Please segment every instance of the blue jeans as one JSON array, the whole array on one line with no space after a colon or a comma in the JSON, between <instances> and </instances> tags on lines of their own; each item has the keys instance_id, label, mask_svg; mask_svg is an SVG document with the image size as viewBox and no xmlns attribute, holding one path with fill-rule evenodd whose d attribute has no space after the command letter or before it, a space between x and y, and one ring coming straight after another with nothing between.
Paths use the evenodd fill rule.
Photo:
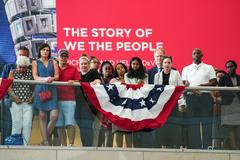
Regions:
<instances>
[{"instance_id":1,"label":"blue jeans","mask_svg":"<svg viewBox=\"0 0 240 160\"><path fill-rule=\"evenodd\" d=\"M11 101L10 97L5 96L4 99L4 101L2 105L3 109L2 107L3 114L1 115L3 115L2 119L3 123L2 129L0 130L2 130L2 134L3 140L7 137L11 135L12 129L12 119L10 111L11 104L12 100Z\"/></svg>"},{"instance_id":2,"label":"blue jeans","mask_svg":"<svg viewBox=\"0 0 240 160\"><path fill-rule=\"evenodd\" d=\"M56 123L56 127L65 127L69 125L74 126L76 124L74 115L75 115L76 102L74 101L58 101L59 112L58 119Z\"/></svg>"}]
</instances>

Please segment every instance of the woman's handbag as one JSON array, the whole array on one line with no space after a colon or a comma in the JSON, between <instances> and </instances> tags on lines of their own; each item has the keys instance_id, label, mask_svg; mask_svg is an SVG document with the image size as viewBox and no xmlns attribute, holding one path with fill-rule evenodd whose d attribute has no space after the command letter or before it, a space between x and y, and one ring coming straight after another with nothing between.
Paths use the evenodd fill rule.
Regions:
<instances>
[{"instance_id":1,"label":"woman's handbag","mask_svg":"<svg viewBox=\"0 0 240 160\"><path fill-rule=\"evenodd\" d=\"M13 134L13 135L6 137L4 141L4 145L23 145L23 138L22 134Z\"/></svg>"},{"instance_id":2,"label":"woman's handbag","mask_svg":"<svg viewBox=\"0 0 240 160\"><path fill-rule=\"evenodd\" d=\"M52 92L48 89L46 87L46 90L44 90L39 93L39 97L41 102L45 102L52 99Z\"/></svg>"},{"instance_id":3,"label":"woman's handbag","mask_svg":"<svg viewBox=\"0 0 240 160\"><path fill-rule=\"evenodd\" d=\"M52 93L50 89L49 88L51 87L45 86L44 87L44 88L41 92L40 90L39 97L41 102L45 102L51 100L52 98ZM53 63L52 60L49 60L50 66L50 76L51 74L53 69L52 66Z\"/></svg>"}]
</instances>

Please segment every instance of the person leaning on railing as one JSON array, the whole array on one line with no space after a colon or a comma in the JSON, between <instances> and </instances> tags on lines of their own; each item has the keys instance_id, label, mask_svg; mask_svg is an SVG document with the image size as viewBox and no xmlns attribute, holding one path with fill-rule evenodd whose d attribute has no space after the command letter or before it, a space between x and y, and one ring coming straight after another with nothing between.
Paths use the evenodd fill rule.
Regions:
<instances>
[{"instance_id":1,"label":"person leaning on railing","mask_svg":"<svg viewBox=\"0 0 240 160\"><path fill-rule=\"evenodd\" d=\"M69 146L73 146L74 145L75 135L75 127L76 123L74 115L75 115L76 104L75 95L75 88L72 86L57 86L58 94L58 98L59 114L58 119L56 123L56 127L58 128L58 132L61 142L62 147L67 145L67 138L68 137ZM60 49L58 53L59 69L59 81L66 81L70 84L72 84L77 81L78 83L80 79L80 76L78 72L76 67L73 66L68 64L69 53L68 50L64 49ZM67 131L67 136L66 135L66 130Z\"/></svg>"},{"instance_id":2,"label":"person leaning on railing","mask_svg":"<svg viewBox=\"0 0 240 160\"><path fill-rule=\"evenodd\" d=\"M100 128L98 142L98 146L103 147L112 147L113 145L113 137L112 128L112 124L106 117L101 114L99 115L100 117L101 123L102 123ZM102 84L109 84L112 78L114 78L114 70L112 65L110 61L103 61L100 68L100 73Z\"/></svg>"},{"instance_id":3,"label":"person leaning on railing","mask_svg":"<svg viewBox=\"0 0 240 160\"><path fill-rule=\"evenodd\" d=\"M132 132L129 131L125 129L123 129L113 124L112 125L112 130L114 134L114 140L113 147L121 147L126 148L124 147L129 147L131 148L133 143L133 139ZM125 64L121 62L120 62L116 64L115 69L115 75L114 73L115 78L111 79L110 83L125 83L124 76L128 71L128 70Z\"/></svg>"},{"instance_id":4,"label":"person leaning on railing","mask_svg":"<svg viewBox=\"0 0 240 160\"><path fill-rule=\"evenodd\" d=\"M29 84L24 84L14 83L9 87L8 92L13 102L10 108L10 110L12 118L12 134L23 134L23 139L24 145L28 145L29 143L31 132L32 125L33 109L32 103L33 101L33 87ZM17 64L17 68L16 69L11 71L9 75L9 78L14 79L29 80L33 80L32 72L29 68L30 62L29 58L25 56L20 56L17 61L16 64Z\"/></svg>"},{"instance_id":5,"label":"person leaning on railing","mask_svg":"<svg viewBox=\"0 0 240 160\"><path fill-rule=\"evenodd\" d=\"M3 116L3 131L2 135L3 139L11 135L12 125L12 121L11 114L9 109L11 106L12 101L10 96L7 93L4 98ZM15 63L5 64L2 73L2 78L8 78L9 74L11 70L16 69L16 65ZM21 57L19 56L24 56L29 57L29 49L25 47L20 47L18 50L17 54L17 58ZM29 68L31 68L30 66Z\"/></svg>"},{"instance_id":6,"label":"person leaning on railing","mask_svg":"<svg viewBox=\"0 0 240 160\"><path fill-rule=\"evenodd\" d=\"M213 105L213 100L211 96L209 91L199 90L195 90L187 93L186 98L187 105L188 107L186 111L185 118L188 122L187 130L188 138L187 143L187 147L193 149L206 149L210 146L212 146L212 127ZM203 54L201 50L197 48L195 48L192 53L193 63L189 65L184 67L182 73L182 79L186 87L187 86L193 87L196 86L216 86L217 83L216 76L213 66L203 63L202 60Z\"/></svg>"},{"instance_id":7,"label":"person leaning on railing","mask_svg":"<svg viewBox=\"0 0 240 160\"><path fill-rule=\"evenodd\" d=\"M222 98L221 115L221 125L223 125L226 129L227 127L228 134L227 138L229 139L229 143L230 145L228 149L235 149L239 150L240 148L240 92L238 91L221 91L220 94ZM219 86L227 86L229 87L240 86L240 77L236 72L237 68L237 64L234 60L230 60L225 63L225 66L228 72L228 74L220 78L219 82Z\"/></svg>"},{"instance_id":8,"label":"person leaning on railing","mask_svg":"<svg viewBox=\"0 0 240 160\"><path fill-rule=\"evenodd\" d=\"M55 86L45 85L36 85L35 89L34 98L34 107L38 109L39 111L39 118L40 128L42 139L41 145L49 145L48 138L51 134L54 129L58 116L57 95L57 90ZM41 80L50 83L59 79L58 66L57 62L56 61L51 59L51 49L49 45L44 43L39 48L38 55L38 59L32 63L32 71L34 79L35 80ZM44 91L49 91L51 92L51 96L52 97L47 100L42 100L41 96ZM47 121L48 111L50 113L50 117L47 125Z\"/></svg>"},{"instance_id":9,"label":"person leaning on railing","mask_svg":"<svg viewBox=\"0 0 240 160\"><path fill-rule=\"evenodd\" d=\"M186 103L184 98L183 95L179 98L178 103L178 107L175 107L172 112L169 116L167 122L159 129L158 134L158 139L163 148L167 147L168 148L178 148L184 145L183 138L183 122L182 116L183 118L183 112L187 111L186 110ZM183 86L183 83L180 74L177 70L173 69L172 68L172 57L170 56L164 56L162 60L162 64L163 70L159 73L155 74L154 80L154 84L162 85L166 85Z\"/></svg>"},{"instance_id":10,"label":"person leaning on railing","mask_svg":"<svg viewBox=\"0 0 240 160\"><path fill-rule=\"evenodd\" d=\"M92 146L93 144L94 129L93 131L94 112L96 111L87 100L85 94L80 87L78 87L76 93L76 99L77 105L75 113L75 119L79 128L80 128L80 133L81 141L83 146ZM80 77L81 77L80 81L83 82L89 82L93 84L99 84L101 83L100 76L97 70L93 69L90 69L90 62L87 56L88 55L83 54L79 59Z\"/></svg>"},{"instance_id":11,"label":"person leaning on railing","mask_svg":"<svg viewBox=\"0 0 240 160\"><path fill-rule=\"evenodd\" d=\"M226 127L225 129L222 125L221 127L221 105L222 99L220 95L219 91L212 91L211 94L214 101L213 112L213 118L212 139L213 145L212 147L216 149L221 149L225 148L226 141L224 141L227 132L226 131ZM217 82L219 82L219 79L223 76L227 74L225 71L217 69L215 69L216 72Z\"/></svg>"},{"instance_id":12,"label":"person leaning on railing","mask_svg":"<svg viewBox=\"0 0 240 160\"><path fill-rule=\"evenodd\" d=\"M144 66L143 65L142 60L138 57L133 57L132 59L131 57L129 68L127 73L125 73L124 77L125 83L130 84L138 84L142 85L144 84L148 84L148 75L146 70ZM145 130L141 131L135 132L133 134L133 147L142 148L155 148L156 146L156 139L155 130L151 131Z\"/></svg>"}]
</instances>

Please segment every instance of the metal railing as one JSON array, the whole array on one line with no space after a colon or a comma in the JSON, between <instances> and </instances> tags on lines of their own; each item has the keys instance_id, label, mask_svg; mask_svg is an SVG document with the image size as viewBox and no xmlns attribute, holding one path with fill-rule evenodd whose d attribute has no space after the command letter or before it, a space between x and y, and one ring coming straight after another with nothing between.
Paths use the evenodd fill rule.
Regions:
<instances>
[{"instance_id":1,"label":"metal railing","mask_svg":"<svg viewBox=\"0 0 240 160\"><path fill-rule=\"evenodd\" d=\"M61 81L53 81L52 83L48 83L44 81L32 80L18 80L14 79L13 82L14 83L19 83L35 85L40 84L50 85L59 86L73 86L78 87L76 86L81 86L81 83L79 82L70 83ZM240 91L240 87L225 87L209 86L198 86L194 87L186 87L185 90L190 92L194 90L209 91ZM2 127L3 125L3 119L1 119ZM1 140L2 141L3 141L3 135L2 133ZM3 117L3 111L0 113L2 113L1 118ZM3 110L3 107L1 107L1 110ZM3 129L1 126L1 130L3 131ZM2 105L4 105L3 103L2 101ZM0 143L3 144L2 142Z\"/></svg>"},{"instance_id":2,"label":"metal railing","mask_svg":"<svg viewBox=\"0 0 240 160\"><path fill-rule=\"evenodd\" d=\"M51 83L46 83L45 81L33 80L18 80L14 79L13 83L19 83L36 84L41 84L54 85L71 86L80 86L80 83L79 82L75 82L72 84L67 83L69 82L58 81L54 81ZM187 87L184 89L188 91L195 90L201 90L216 91L216 90L219 91L240 91L240 87L226 87L210 86L197 86L195 87Z\"/></svg>"}]
</instances>

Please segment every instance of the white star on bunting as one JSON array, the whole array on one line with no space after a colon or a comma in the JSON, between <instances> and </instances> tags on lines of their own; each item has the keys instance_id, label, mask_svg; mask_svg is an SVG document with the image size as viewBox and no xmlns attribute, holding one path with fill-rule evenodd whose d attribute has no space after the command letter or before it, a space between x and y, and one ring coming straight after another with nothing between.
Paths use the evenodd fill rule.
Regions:
<instances>
[{"instance_id":1,"label":"white star on bunting","mask_svg":"<svg viewBox=\"0 0 240 160\"><path fill-rule=\"evenodd\" d=\"M142 107L143 106L146 106L145 101L142 99L140 103Z\"/></svg>"}]
</instances>

